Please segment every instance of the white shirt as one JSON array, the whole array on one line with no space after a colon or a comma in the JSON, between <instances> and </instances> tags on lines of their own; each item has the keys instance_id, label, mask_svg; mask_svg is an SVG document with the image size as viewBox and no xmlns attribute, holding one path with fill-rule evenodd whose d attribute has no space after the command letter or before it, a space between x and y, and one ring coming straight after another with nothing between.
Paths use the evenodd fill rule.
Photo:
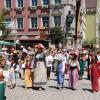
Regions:
<instances>
[{"instance_id":1,"label":"white shirt","mask_svg":"<svg viewBox=\"0 0 100 100\"><path fill-rule=\"evenodd\" d=\"M97 58L99 62L100 60L100 56L97 55Z\"/></svg>"},{"instance_id":2,"label":"white shirt","mask_svg":"<svg viewBox=\"0 0 100 100\"><path fill-rule=\"evenodd\" d=\"M46 56L46 66L48 67L52 67L53 58L50 54L49 56Z\"/></svg>"}]
</instances>

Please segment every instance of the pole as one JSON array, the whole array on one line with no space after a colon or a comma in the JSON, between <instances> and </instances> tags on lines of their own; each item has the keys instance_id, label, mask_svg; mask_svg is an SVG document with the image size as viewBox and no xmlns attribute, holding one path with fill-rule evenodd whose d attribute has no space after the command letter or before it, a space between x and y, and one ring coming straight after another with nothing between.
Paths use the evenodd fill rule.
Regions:
<instances>
[{"instance_id":1,"label":"pole","mask_svg":"<svg viewBox=\"0 0 100 100\"><path fill-rule=\"evenodd\" d=\"M16 46L17 34L17 30L16 23L16 19L14 22L15 26L15 30L14 28L15 32L14 44L16 50Z\"/></svg>"}]
</instances>

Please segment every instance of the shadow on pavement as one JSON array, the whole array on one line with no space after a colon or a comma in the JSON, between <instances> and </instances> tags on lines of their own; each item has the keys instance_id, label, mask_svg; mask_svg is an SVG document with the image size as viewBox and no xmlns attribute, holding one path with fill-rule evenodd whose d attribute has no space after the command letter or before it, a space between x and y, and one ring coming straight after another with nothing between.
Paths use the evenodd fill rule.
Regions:
<instances>
[{"instance_id":1,"label":"shadow on pavement","mask_svg":"<svg viewBox=\"0 0 100 100\"><path fill-rule=\"evenodd\" d=\"M19 85L16 87L20 87L25 88L25 86L23 85Z\"/></svg>"},{"instance_id":2,"label":"shadow on pavement","mask_svg":"<svg viewBox=\"0 0 100 100\"><path fill-rule=\"evenodd\" d=\"M72 89L69 87L64 87L64 88L68 89Z\"/></svg>"},{"instance_id":3,"label":"shadow on pavement","mask_svg":"<svg viewBox=\"0 0 100 100\"><path fill-rule=\"evenodd\" d=\"M57 88L59 87L53 86L49 86L49 88L59 89Z\"/></svg>"},{"instance_id":4,"label":"shadow on pavement","mask_svg":"<svg viewBox=\"0 0 100 100\"><path fill-rule=\"evenodd\" d=\"M48 79L50 80L57 81L57 79Z\"/></svg>"},{"instance_id":5,"label":"shadow on pavement","mask_svg":"<svg viewBox=\"0 0 100 100\"><path fill-rule=\"evenodd\" d=\"M65 79L63 80L69 81L69 79Z\"/></svg>"},{"instance_id":6,"label":"shadow on pavement","mask_svg":"<svg viewBox=\"0 0 100 100\"><path fill-rule=\"evenodd\" d=\"M36 91L45 90L45 88L41 87L32 87L33 90L38 90Z\"/></svg>"},{"instance_id":7,"label":"shadow on pavement","mask_svg":"<svg viewBox=\"0 0 100 100\"><path fill-rule=\"evenodd\" d=\"M84 88L81 90L86 91L92 92L92 90L90 89Z\"/></svg>"}]
</instances>

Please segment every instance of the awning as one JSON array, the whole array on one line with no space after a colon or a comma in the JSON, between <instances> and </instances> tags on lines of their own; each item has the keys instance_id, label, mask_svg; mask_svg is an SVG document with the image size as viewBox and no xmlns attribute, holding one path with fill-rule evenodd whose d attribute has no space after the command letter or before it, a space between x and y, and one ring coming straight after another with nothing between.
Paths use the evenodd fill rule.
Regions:
<instances>
[{"instance_id":1,"label":"awning","mask_svg":"<svg viewBox=\"0 0 100 100\"><path fill-rule=\"evenodd\" d=\"M14 46L14 43L9 42L5 41L0 41L0 45L5 45Z\"/></svg>"}]
</instances>

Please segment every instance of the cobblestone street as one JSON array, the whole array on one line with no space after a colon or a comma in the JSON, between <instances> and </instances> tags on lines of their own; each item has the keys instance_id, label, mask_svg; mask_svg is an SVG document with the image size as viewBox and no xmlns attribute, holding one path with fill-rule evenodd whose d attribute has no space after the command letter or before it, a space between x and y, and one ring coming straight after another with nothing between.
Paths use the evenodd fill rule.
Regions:
<instances>
[{"instance_id":1,"label":"cobblestone street","mask_svg":"<svg viewBox=\"0 0 100 100\"><path fill-rule=\"evenodd\" d=\"M73 91L69 89L68 88L68 82L66 77L65 82L64 89L60 90L59 91L56 87L56 78L52 72L51 78L48 82L48 83L44 88L46 89L41 91L30 89L26 90L24 87L24 81L20 80L21 79L17 79L17 86L16 88L11 90L12 89L9 89L8 85L6 89L6 94L7 100L90 100L88 99L93 100L100 100L100 92L96 93L92 93L91 90L91 86L90 81L86 80L85 78L81 81L79 81L79 85L77 90Z\"/></svg>"}]
</instances>

